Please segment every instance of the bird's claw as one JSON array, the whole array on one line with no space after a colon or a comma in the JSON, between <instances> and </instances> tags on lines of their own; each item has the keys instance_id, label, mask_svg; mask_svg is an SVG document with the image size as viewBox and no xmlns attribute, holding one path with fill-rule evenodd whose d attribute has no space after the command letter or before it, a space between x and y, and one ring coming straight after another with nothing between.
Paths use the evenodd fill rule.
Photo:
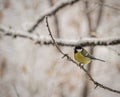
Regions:
<instances>
[{"instance_id":1,"label":"bird's claw","mask_svg":"<svg viewBox=\"0 0 120 97\"><path fill-rule=\"evenodd\" d=\"M79 67L82 68L84 68L84 64L80 63L79 62Z\"/></svg>"}]
</instances>

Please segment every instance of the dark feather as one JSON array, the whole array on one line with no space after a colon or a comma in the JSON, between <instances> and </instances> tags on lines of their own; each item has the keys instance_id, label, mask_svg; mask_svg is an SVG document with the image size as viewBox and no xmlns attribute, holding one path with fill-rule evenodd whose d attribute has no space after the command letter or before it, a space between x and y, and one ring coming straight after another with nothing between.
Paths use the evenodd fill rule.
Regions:
<instances>
[{"instance_id":1,"label":"dark feather","mask_svg":"<svg viewBox=\"0 0 120 97\"><path fill-rule=\"evenodd\" d=\"M98 60L104 62L106 62L104 60L96 58L89 54L85 56L91 58L89 59Z\"/></svg>"}]
</instances>

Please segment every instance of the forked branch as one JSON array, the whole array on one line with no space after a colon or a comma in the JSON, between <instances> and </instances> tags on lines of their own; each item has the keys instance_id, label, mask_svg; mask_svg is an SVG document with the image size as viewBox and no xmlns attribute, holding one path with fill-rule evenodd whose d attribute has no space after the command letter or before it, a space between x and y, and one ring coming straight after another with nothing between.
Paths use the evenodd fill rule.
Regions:
<instances>
[{"instance_id":1,"label":"forked branch","mask_svg":"<svg viewBox=\"0 0 120 97\"><path fill-rule=\"evenodd\" d=\"M46 16L47 29L48 27L49 34L53 42L53 43L61 54L65 57L67 57L67 59L68 59L82 69L87 75L91 81L95 84L95 88L98 87L102 88L115 93L119 93L120 95L120 91L118 90L113 89L102 84L94 80L90 73L80 64L79 64L72 59L69 55L64 53L58 46L56 42L56 41L52 35L52 33L49 26L48 19Z\"/></svg>"}]
</instances>

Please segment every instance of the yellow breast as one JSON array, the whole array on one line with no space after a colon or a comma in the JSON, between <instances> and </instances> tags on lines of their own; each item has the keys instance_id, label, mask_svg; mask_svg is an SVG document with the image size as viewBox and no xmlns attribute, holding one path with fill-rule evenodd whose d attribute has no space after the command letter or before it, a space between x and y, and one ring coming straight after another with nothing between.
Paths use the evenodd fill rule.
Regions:
<instances>
[{"instance_id":1,"label":"yellow breast","mask_svg":"<svg viewBox=\"0 0 120 97\"><path fill-rule=\"evenodd\" d=\"M85 57L80 53L78 52L74 54L74 56L75 60L79 62L80 63L84 64L88 64L90 61L90 59L86 57Z\"/></svg>"}]
</instances>

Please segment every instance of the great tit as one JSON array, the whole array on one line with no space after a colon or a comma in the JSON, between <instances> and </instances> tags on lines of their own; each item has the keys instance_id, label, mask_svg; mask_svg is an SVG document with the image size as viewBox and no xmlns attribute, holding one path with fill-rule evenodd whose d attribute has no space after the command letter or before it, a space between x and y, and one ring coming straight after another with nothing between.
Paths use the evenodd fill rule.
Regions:
<instances>
[{"instance_id":1,"label":"great tit","mask_svg":"<svg viewBox=\"0 0 120 97\"><path fill-rule=\"evenodd\" d=\"M80 46L76 46L74 49L74 57L76 61L82 64L88 64L88 63L92 61L90 60L98 60L104 62L106 61L96 58L90 54L89 54L87 50Z\"/></svg>"}]
</instances>

